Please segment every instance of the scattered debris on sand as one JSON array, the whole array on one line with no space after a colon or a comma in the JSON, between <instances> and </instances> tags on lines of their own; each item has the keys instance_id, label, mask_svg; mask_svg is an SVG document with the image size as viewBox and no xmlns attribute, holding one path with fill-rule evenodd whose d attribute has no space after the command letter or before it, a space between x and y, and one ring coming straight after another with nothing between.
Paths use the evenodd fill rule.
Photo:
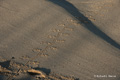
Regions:
<instances>
[{"instance_id":1,"label":"scattered debris on sand","mask_svg":"<svg viewBox=\"0 0 120 80\"><path fill-rule=\"evenodd\" d=\"M0 75L2 75L8 77L8 78L12 76L13 77L7 80L9 80L13 78L15 80L17 79L18 80L18 78L22 75L20 74L27 75L30 77L32 77L30 76L34 77L35 80L42 80L40 79L45 80L80 80L72 77L69 77L54 73L50 72L49 74L45 73L44 71L29 67L30 66L26 66L22 64L14 62L15 61L6 61L4 62L0 62ZM9 65L7 67L3 67L6 65ZM22 77L24 77L23 75ZM19 80L21 80L20 78Z\"/></svg>"}]
</instances>

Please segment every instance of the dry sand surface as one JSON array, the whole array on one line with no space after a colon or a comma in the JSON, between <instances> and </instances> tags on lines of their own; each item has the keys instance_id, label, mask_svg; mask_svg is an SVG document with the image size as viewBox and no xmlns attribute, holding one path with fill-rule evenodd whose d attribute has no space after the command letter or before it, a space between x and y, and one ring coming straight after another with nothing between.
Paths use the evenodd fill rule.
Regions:
<instances>
[{"instance_id":1,"label":"dry sand surface","mask_svg":"<svg viewBox=\"0 0 120 80\"><path fill-rule=\"evenodd\" d=\"M0 0L0 80L120 80L120 0Z\"/></svg>"}]
</instances>

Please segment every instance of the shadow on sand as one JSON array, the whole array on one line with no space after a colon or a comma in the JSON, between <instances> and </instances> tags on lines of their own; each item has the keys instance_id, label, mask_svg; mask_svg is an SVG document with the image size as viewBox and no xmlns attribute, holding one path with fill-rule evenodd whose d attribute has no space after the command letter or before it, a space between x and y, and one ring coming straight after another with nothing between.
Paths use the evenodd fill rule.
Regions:
<instances>
[{"instance_id":1,"label":"shadow on sand","mask_svg":"<svg viewBox=\"0 0 120 80\"><path fill-rule=\"evenodd\" d=\"M96 26L86 17L72 4L69 2L65 0L46 0L53 3L61 7L66 10L69 14L78 20L80 24L81 24L87 29L96 35L104 40L108 43L117 48L120 49L120 45L115 41L103 32ZM81 17L79 19L75 17ZM87 21L87 23L85 22L83 21Z\"/></svg>"}]
</instances>

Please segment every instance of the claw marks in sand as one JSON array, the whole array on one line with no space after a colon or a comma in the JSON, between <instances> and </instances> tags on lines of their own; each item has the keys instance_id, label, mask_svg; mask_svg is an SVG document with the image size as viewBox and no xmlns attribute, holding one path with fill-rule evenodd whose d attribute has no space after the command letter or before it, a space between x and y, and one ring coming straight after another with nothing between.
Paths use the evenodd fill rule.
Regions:
<instances>
[{"instance_id":1,"label":"claw marks in sand","mask_svg":"<svg viewBox=\"0 0 120 80\"><path fill-rule=\"evenodd\" d=\"M41 44L43 45L47 45L43 48L36 48L32 49L33 53L35 53L35 56L34 57L24 56L23 56L19 59L26 60L28 61L23 65L25 66L20 66L17 70L15 74L8 77L8 80L15 78L14 76L18 74L18 75L22 72L20 71L25 72L27 71L25 71L26 67L27 66L34 65L34 67L38 67L39 63L40 65L39 61L35 61L35 59L37 59L39 57L47 57L51 54L48 54L48 50L58 51L57 50L59 49L57 45L59 45L59 43L64 43L66 40L65 36L66 37L70 36L71 32L74 31L74 27L69 27L69 26L65 24L61 24L56 27L58 28L52 29L50 30L50 34L48 36L47 34L47 39L45 39L50 41L42 41ZM51 75L49 76L48 76L43 80L64 80L62 79L69 80L75 80L74 78L70 78L62 76L60 76L54 75L56 76ZM59 39L62 37L63 37L63 39ZM14 70L13 71L14 73Z\"/></svg>"},{"instance_id":2,"label":"claw marks in sand","mask_svg":"<svg viewBox=\"0 0 120 80\"><path fill-rule=\"evenodd\" d=\"M42 55L45 54L43 55L48 55L48 56L50 55L46 52L49 50L52 50L57 51L58 49L57 45L59 45L59 43L63 43L67 40L63 38L70 36L71 33L69 32L74 31L74 27L66 27L69 25L65 24L60 24L56 26L58 27L54 29L52 29L51 28L50 33L51 34L47 35L47 40L50 40L48 41L42 41L41 44L43 45L47 45L43 48L37 48L32 50L32 51ZM63 37L62 39L60 38Z\"/></svg>"}]
</instances>

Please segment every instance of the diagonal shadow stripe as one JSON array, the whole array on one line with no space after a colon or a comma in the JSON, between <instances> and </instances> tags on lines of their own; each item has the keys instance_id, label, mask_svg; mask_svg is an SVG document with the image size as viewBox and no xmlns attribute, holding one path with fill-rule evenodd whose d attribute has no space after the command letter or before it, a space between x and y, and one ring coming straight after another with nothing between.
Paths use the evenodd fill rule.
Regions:
<instances>
[{"instance_id":1,"label":"diagonal shadow stripe","mask_svg":"<svg viewBox=\"0 0 120 80\"><path fill-rule=\"evenodd\" d=\"M63 8L71 15L79 21L79 23L80 23L87 29L93 33L107 42L113 46L119 49L120 49L120 45L115 41L107 35L96 26L86 17L81 13L79 11L76 7L67 1L65 0L46 0L49 1ZM75 17L80 17L80 19L79 19ZM89 22L87 23L83 22L85 21Z\"/></svg>"}]
</instances>

